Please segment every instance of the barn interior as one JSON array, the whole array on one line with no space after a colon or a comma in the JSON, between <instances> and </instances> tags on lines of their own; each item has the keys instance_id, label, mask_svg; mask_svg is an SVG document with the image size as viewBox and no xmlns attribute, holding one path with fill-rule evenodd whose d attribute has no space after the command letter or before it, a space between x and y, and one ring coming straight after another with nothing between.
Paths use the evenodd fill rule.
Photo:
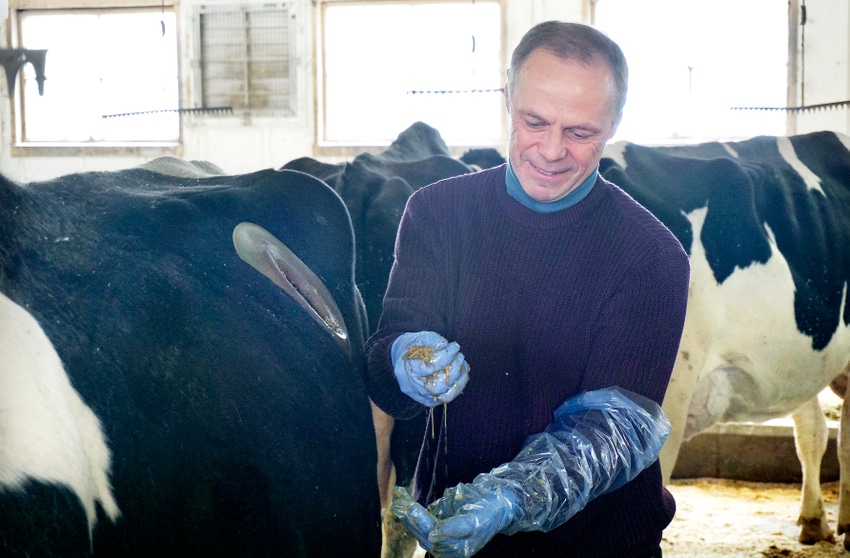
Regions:
<instances>
[{"instance_id":1,"label":"barn interior","mask_svg":"<svg viewBox=\"0 0 850 558\"><path fill-rule=\"evenodd\" d=\"M301 156L338 164L362 152L380 152L412 123L422 121L439 130L453 156L473 148L490 147L505 155L509 128L501 91L511 50L530 26L543 20L558 19L594 24L621 43L631 66L632 80L623 122L615 139L651 145L674 145L826 130L850 135L850 4L833 0L713 0L707 1L631 0L0 0L0 59L7 79L0 81L0 172L21 183L84 171L125 169L164 155L211 162L231 174L279 167ZM800 473L789 421L760 425L720 425L684 445L674 477L708 476L799 483ZM830 420L830 447L824 458L823 480L838 479L835 450L837 422ZM776 453L769 465L761 457L767 450Z\"/></svg>"},{"instance_id":2,"label":"barn interior","mask_svg":"<svg viewBox=\"0 0 850 558\"><path fill-rule=\"evenodd\" d=\"M303 155L334 163L385 146L414 121L423 121L438 129L454 154L470 147L494 147L504 152L508 130L500 90L510 51L530 25L550 18L594 23L622 44L631 65L630 97L616 140L658 144L802 133L818 130L850 131L850 78L848 70L850 10L846 3L829 0L678 2L667 0L483 0L444 1L241 0L0 0L0 46L7 80L0 80L0 166L6 176L23 182L79 171L128 168L162 155L210 161L232 174L279 166ZM742 110L753 106L777 110Z\"/></svg>"}]
</instances>

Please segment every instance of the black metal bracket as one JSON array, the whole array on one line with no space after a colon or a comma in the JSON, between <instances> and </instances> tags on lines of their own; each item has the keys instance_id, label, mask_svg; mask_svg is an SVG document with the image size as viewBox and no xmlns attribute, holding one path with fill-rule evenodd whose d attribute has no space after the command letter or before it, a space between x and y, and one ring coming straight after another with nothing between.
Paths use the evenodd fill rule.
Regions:
<instances>
[{"instance_id":1,"label":"black metal bracket","mask_svg":"<svg viewBox=\"0 0 850 558\"><path fill-rule=\"evenodd\" d=\"M9 98L13 97L16 79L19 70L27 63L31 63L35 69L38 85L39 95L43 96L45 76L44 71L47 50L32 50L20 48L13 49L0 49L0 64L4 68L6 75Z\"/></svg>"}]
</instances>

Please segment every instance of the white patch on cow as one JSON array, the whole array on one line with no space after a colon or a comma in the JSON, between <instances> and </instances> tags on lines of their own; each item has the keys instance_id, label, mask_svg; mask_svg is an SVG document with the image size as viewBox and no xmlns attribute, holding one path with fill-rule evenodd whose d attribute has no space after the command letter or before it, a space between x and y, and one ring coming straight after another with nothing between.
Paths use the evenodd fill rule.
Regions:
<instances>
[{"instance_id":1,"label":"white patch on cow","mask_svg":"<svg viewBox=\"0 0 850 558\"><path fill-rule=\"evenodd\" d=\"M839 140L848 152L850 152L850 136L845 135L840 133L835 133L835 135Z\"/></svg>"},{"instance_id":2,"label":"white patch on cow","mask_svg":"<svg viewBox=\"0 0 850 558\"><path fill-rule=\"evenodd\" d=\"M79 497L88 519L90 536L96 522L96 501L100 503L108 517L114 522L120 514L109 483L111 458L99 420L72 386L55 349L33 316L0 292L0 487L13 490L23 488L28 479L63 485L71 489Z\"/></svg>"},{"instance_id":3,"label":"white patch on cow","mask_svg":"<svg viewBox=\"0 0 850 558\"><path fill-rule=\"evenodd\" d=\"M665 398L665 410L673 420L686 421L685 439L718 422L759 422L783 416L794 410L825 388L847 365L850 329L841 322L828 347L821 351L812 350L812 340L797 329L794 311L795 288L787 261L777 248L772 230L765 228L773 254L765 264L754 263L743 269L737 269L721 285L715 280L699 238L708 209L700 208L687 215L693 227L695 240L691 248L691 286L683 338L670 386L680 384ZM693 399L671 395L693 393Z\"/></svg>"},{"instance_id":4,"label":"white patch on cow","mask_svg":"<svg viewBox=\"0 0 850 558\"><path fill-rule=\"evenodd\" d=\"M798 157L792 143L788 137L776 137L777 145L780 154L791 167L796 171L806 184L809 190L816 190L824 194L821 184L820 178L805 165Z\"/></svg>"},{"instance_id":5,"label":"white patch on cow","mask_svg":"<svg viewBox=\"0 0 850 558\"><path fill-rule=\"evenodd\" d=\"M193 178L205 178L226 175L225 171L213 163L206 161L193 160L189 161L178 157L170 156L160 156L137 166L139 168L144 169L174 177Z\"/></svg>"},{"instance_id":6,"label":"white patch on cow","mask_svg":"<svg viewBox=\"0 0 850 558\"><path fill-rule=\"evenodd\" d=\"M734 158L739 158L738 154L729 143L721 143L722 147Z\"/></svg>"},{"instance_id":7,"label":"white patch on cow","mask_svg":"<svg viewBox=\"0 0 850 558\"><path fill-rule=\"evenodd\" d=\"M624 141L621 141L605 145L603 155L604 157L612 159L615 163L626 170L627 166L624 156L624 152L628 142Z\"/></svg>"}]
</instances>

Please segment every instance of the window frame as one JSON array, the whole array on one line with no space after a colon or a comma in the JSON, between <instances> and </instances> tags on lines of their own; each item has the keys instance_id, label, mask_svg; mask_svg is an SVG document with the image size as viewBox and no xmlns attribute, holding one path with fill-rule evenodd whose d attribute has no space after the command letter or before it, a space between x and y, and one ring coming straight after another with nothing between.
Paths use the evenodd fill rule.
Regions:
<instances>
[{"instance_id":1,"label":"window frame","mask_svg":"<svg viewBox=\"0 0 850 558\"><path fill-rule=\"evenodd\" d=\"M326 84L324 79L325 11L329 6L345 4L370 6L384 4L399 4L403 5L420 4L453 3L469 6L470 0L314 0L314 28L313 39L314 67L313 84L315 132L313 153L315 157L340 158L349 158L362 152L377 153L385 149L394 138L383 141L347 142L330 140L325 137L325 92ZM491 147L501 151L508 142L508 118L505 110L501 110L499 117L500 137L490 142L478 143L474 145L462 145L446 144L452 156L460 156L471 147ZM504 85L507 63L507 22L508 10L506 0L487 0L499 6L500 14L500 48L499 61L501 77L500 87Z\"/></svg>"},{"instance_id":2,"label":"window frame","mask_svg":"<svg viewBox=\"0 0 850 558\"><path fill-rule=\"evenodd\" d=\"M26 141L22 136L24 104L23 67L16 80L16 90L10 95L11 137L10 151L12 156L70 156L137 155L153 156L164 155L179 155L182 148L183 134L182 118L178 114L178 135L174 141L105 141L85 142L63 141ZM36 48L31 45L24 45L20 21L25 11L31 14L39 11L54 13L83 11L88 9L126 11L143 10L147 11L162 10L173 13L177 28L176 63L178 75L178 103L184 96L184 87L182 83L181 57L180 13L174 0L112 0L81 5L80 0L27 0L25 7L10 1L8 21L13 48ZM50 86L50 53L48 49L45 66L45 92Z\"/></svg>"}]
</instances>

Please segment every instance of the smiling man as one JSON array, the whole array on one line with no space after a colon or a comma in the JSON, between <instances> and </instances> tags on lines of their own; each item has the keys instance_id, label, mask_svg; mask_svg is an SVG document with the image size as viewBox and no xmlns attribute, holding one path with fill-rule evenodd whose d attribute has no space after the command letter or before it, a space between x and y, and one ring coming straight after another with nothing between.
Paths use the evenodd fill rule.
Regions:
<instances>
[{"instance_id":1,"label":"smiling man","mask_svg":"<svg viewBox=\"0 0 850 558\"><path fill-rule=\"evenodd\" d=\"M394 262L378 328L367 343L370 397L386 412L402 420L432 408L416 471L413 499L401 488L394 495L393 509L429 553L439 556L554 556L659 558L661 535L676 511L673 497L663 488L657 456L670 427L660 407L676 356L685 315L689 273L688 258L675 237L658 220L615 185L603 179L596 170L605 144L615 133L625 102L628 70L621 49L605 35L586 25L551 21L532 27L514 51L506 89L506 106L512 121L507 165L446 180L421 188L409 200L398 231Z\"/></svg>"},{"instance_id":2,"label":"smiling man","mask_svg":"<svg viewBox=\"0 0 850 558\"><path fill-rule=\"evenodd\" d=\"M511 131L509 153L511 166L524 190L532 199L541 202L553 202L564 198L595 172L605 144L614 134L620 119L616 81L611 71L600 71L605 65L604 61L591 59L587 62L561 58L556 54L543 48L532 52L511 76L506 92L506 105L511 118Z\"/></svg>"}]
</instances>

